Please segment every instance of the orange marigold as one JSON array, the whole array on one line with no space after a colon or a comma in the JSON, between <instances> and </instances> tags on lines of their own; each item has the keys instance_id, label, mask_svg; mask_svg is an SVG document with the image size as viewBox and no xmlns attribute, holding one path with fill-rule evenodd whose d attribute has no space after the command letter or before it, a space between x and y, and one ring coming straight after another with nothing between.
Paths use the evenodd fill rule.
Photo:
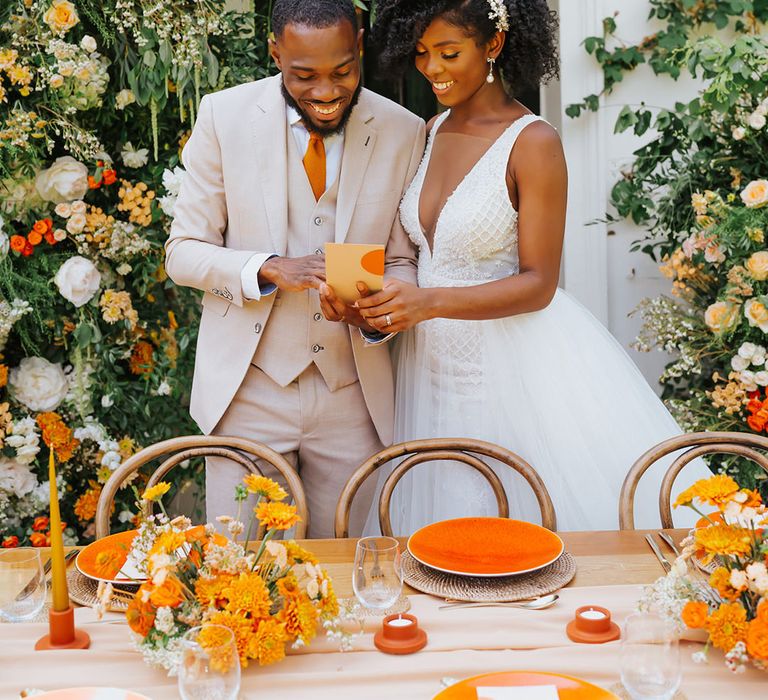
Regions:
<instances>
[{"instance_id":1,"label":"orange marigold","mask_svg":"<svg viewBox=\"0 0 768 700\"><path fill-rule=\"evenodd\" d=\"M247 667L249 658L257 658L256 653L257 648L255 644L254 626L251 620L241 615L235 614L228 611L216 611L204 621L208 623L225 626L232 630L234 635L240 661L243 668Z\"/></svg>"},{"instance_id":2,"label":"orange marigold","mask_svg":"<svg viewBox=\"0 0 768 700\"><path fill-rule=\"evenodd\" d=\"M760 620L768 626L768 599L764 599L758 606L756 612L756 619Z\"/></svg>"},{"instance_id":3,"label":"orange marigold","mask_svg":"<svg viewBox=\"0 0 768 700\"><path fill-rule=\"evenodd\" d=\"M244 477L244 483L248 491L253 494L262 496L272 501L283 501L287 496L286 491L275 481L266 477L253 474Z\"/></svg>"},{"instance_id":4,"label":"orange marigold","mask_svg":"<svg viewBox=\"0 0 768 700\"><path fill-rule=\"evenodd\" d=\"M702 558L705 564L710 562L715 555L736 556L744 556L751 552L751 540L749 532L745 529L728 525L715 525L695 531L695 540L697 547L697 555Z\"/></svg>"},{"instance_id":5,"label":"orange marigold","mask_svg":"<svg viewBox=\"0 0 768 700\"><path fill-rule=\"evenodd\" d=\"M202 648L207 650L211 667L218 672L225 674L232 668L237 661L235 654L235 649L231 644L234 635L230 629L219 625L203 625L197 638L197 642Z\"/></svg>"},{"instance_id":6,"label":"orange marigold","mask_svg":"<svg viewBox=\"0 0 768 700\"><path fill-rule=\"evenodd\" d=\"M332 581L325 570L323 570L323 580L321 586L321 590L322 596L320 604L320 608L323 618L328 619L335 617L339 614L339 607L338 600L332 585Z\"/></svg>"},{"instance_id":7,"label":"orange marigold","mask_svg":"<svg viewBox=\"0 0 768 700\"><path fill-rule=\"evenodd\" d=\"M165 579L162 585L154 587L150 595L150 601L157 607L169 607L174 608L179 606L184 600L184 593L181 582L175 576L169 575Z\"/></svg>"},{"instance_id":8,"label":"orange marigold","mask_svg":"<svg viewBox=\"0 0 768 700\"><path fill-rule=\"evenodd\" d=\"M146 341L139 341L134 345L129 362L129 368L132 374L137 375L146 375L151 374L154 366L154 350L151 344Z\"/></svg>"},{"instance_id":9,"label":"orange marigold","mask_svg":"<svg viewBox=\"0 0 768 700\"><path fill-rule=\"evenodd\" d=\"M38 532L33 532L30 536L30 542L33 547L44 547L50 545L50 537L44 533Z\"/></svg>"},{"instance_id":10,"label":"orange marigold","mask_svg":"<svg viewBox=\"0 0 768 700\"><path fill-rule=\"evenodd\" d=\"M64 423L60 415L54 412L44 412L37 415L36 421L41 430L44 443L53 450L59 461L64 462L69 460L79 445L79 440L73 437L72 431Z\"/></svg>"},{"instance_id":11,"label":"orange marigold","mask_svg":"<svg viewBox=\"0 0 768 700\"><path fill-rule=\"evenodd\" d=\"M0 388L7 386L8 372L8 367L4 364L0 363Z\"/></svg>"},{"instance_id":12,"label":"orange marigold","mask_svg":"<svg viewBox=\"0 0 768 700\"><path fill-rule=\"evenodd\" d=\"M253 618L265 618L269 616L272 604L266 584L259 574L255 572L242 572L237 578L233 578L223 592L227 600L225 608L229 612L241 614L248 614Z\"/></svg>"},{"instance_id":13,"label":"orange marigold","mask_svg":"<svg viewBox=\"0 0 768 700\"><path fill-rule=\"evenodd\" d=\"M709 611L708 605L700 601L689 601L683 608L681 616L683 622L691 629L697 629L705 627Z\"/></svg>"},{"instance_id":14,"label":"orange marigold","mask_svg":"<svg viewBox=\"0 0 768 700\"><path fill-rule=\"evenodd\" d=\"M280 621L284 622L286 633L292 638L299 638L305 643L309 643L314 637L317 630L318 612L312 602L304 592L298 591L297 593L286 598L284 607L279 616Z\"/></svg>"},{"instance_id":15,"label":"orange marigold","mask_svg":"<svg viewBox=\"0 0 768 700\"><path fill-rule=\"evenodd\" d=\"M279 622L273 618L269 618L260 622L254 638L255 656L258 660L259 665L268 665L282 660L285 656L285 644L288 639L284 623Z\"/></svg>"},{"instance_id":16,"label":"orange marigold","mask_svg":"<svg viewBox=\"0 0 768 700\"><path fill-rule=\"evenodd\" d=\"M226 604L227 600L224 594L224 590L229 584L234 577L232 574L221 573L212 578L207 578L202 576L197 579L194 585L196 598L205 607L210 607L221 608Z\"/></svg>"},{"instance_id":17,"label":"orange marigold","mask_svg":"<svg viewBox=\"0 0 768 700\"><path fill-rule=\"evenodd\" d=\"M709 633L710 640L713 645L725 652L730 651L736 643L746 641L747 629L746 611L740 603L722 603L718 610L712 613L707 620L706 627Z\"/></svg>"},{"instance_id":18,"label":"orange marigold","mask_svg":"<svg viewBox=\"0 0 768 700\"><path fill-rule=\"evenodd\" d=\"M285 530L289 529L301 519L298 514L295 506L275 501L261 501L255 509L256 516L259 521L268 530Z\"/></svg>"},{"instance_id":19,"label":"orange marigold","mask_svg":"<svg viewBox=\"0 0 768 700\"><path fill-rule=\"evenodd\" d=\"M768 660L768 623L758 618L754 618L748 625L746 645L749 655L757 659L765 661Z\"/></svg>"},{"instance_id":20,"label":"orange marigold","mask_svg":"<svg viewBox=\"0 0 768 700\"><path fill-rule=\"evenodd\" d=\"M91 487L82 494L77 500L74 507L75 515L83 522L89 522L95 517L97 505L101 492L101 487L97 485L94 488L94 482L90 481Z\"/></svg>"},{"instance_id":21,"label":"orange marigold","mask_svg":"<svg viewBox=\"0 0 768 700\"><path fill-rule=\"evenodd\" d=\"M729 571L724 567L718 567L711 575L709 581L710 585L717 590L721 597L728 600L736 600L744 589L735 589L731 584L731 576Z\"/></svg>"},{"instance_id":22,"label":"orange marigold","mask_svg":"<svg viewBox=\"0 0 768 700\"><path fill-rule=\"evenodd\" d=\"M145 638L153 627L156 614L156 608L149 602L142 602L144 585L142 586L128 605L126 612L126 618L130 628L135 632Z\"/></svg>"},{"instance_id":23,"label":"orange marigold","mask_svg":"<svg viewBox=\"0 0 768 700\"><path fill-rule=\"evenodd\" d=\"M724 506L731 496L739 491L739 486L733 478L727 475L716 475L709 478L700 480L684 491L679 495L674 504L674 507L691 503L694 499L698 499L703 502L718 507Z\"/></svg>"}]
</instances>

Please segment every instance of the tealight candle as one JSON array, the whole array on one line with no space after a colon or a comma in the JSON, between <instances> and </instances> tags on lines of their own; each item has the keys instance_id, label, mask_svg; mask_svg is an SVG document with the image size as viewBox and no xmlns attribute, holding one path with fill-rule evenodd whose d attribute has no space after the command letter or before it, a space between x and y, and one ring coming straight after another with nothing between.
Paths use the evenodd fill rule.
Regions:
<instances>
[{"instance_id":1,"label":"tealight candle","mask_svg":"<svg viewBox=\"0 0 768 700\"><path fill-rule=\"evenodd\" d=\"M411 625L414 623L410 619L399 617L400 618L394 619L387 623L391 626L398 627L406 627Z\"/></svg>"},{"instance_id":2,"label":"tealight candle","mask_svg":"<svg viewBox=\"0 0 768 700\"><path fill-rule=\"evenodd\" d=\"M620 631L617 625L611 621L610 611L600 606L584 606L577 609L573 620L569 622L566 628L566 634L572 641L582 643L602 643L619 639Z\"/></svg>"},{"instance_id":3,"label":"tealight candle","mask_svg":"<svg viewBox=\"0 0 768 700\"><path fill-rule=\"evenodd\" d=\"M391 654L409 654L420 650L427 644L427 635L418 625L418 621L415 616L408 614L394 614L384 617L381 628L374 636L374 644L381 651Z\"/></svg>"},{"instance_id":4,"label":"tealight candle","mask_svg":"<svg viewBox=\"0 0 768 700\"><path fill-rule=\"evenodd\" d=\"M592 620L602 620L607 616L602 612L591 608L581 613L581 617Z\"/></svg>"}]
</instances>

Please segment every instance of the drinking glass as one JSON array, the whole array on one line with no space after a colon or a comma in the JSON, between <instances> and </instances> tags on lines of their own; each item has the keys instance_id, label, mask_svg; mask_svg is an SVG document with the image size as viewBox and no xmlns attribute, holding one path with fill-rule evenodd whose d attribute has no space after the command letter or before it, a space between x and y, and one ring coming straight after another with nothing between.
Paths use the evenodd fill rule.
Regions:
<instances>
[{"instance_id":1,"label":"drinking glass","mask_svg":"<svg viewBox=\"0 0 768 700\"><path fill-rule=\"evenodd\" d=\"M354 592L359 602L366 608L382 612L393 606L400 596L403 584L402 579L400 543L394 538L388 537L366 537L357 541L352 582Z\"/></svg>"},{"instance_id":2,"label":"drinking glass","mask_svg":"<svg viewBox=\"0 0 768 700\"><path fill-rule=\"evenodd\" d=\"M207 624L189 629L183 636L181 657L178 669L178 688L182 700L237 700L240 686L240 663L233 633L229 628L220 625Z\"/></svg>"},{"instance_id":3,"label":"drinking glass","mask_svg":"<svg viewBox=\"0 0 768 700\"><path fill-rule=\"evenodd\" d=\"M46 599L46 584L39 549L23 547L11 549L0 550L0 618L9 622L19 622L32 619L41 611Z\"/></svg>"},{"instance_id":4,"label":"drinking glass","mask_svg":"<svg viewBox=\"0 0 768 700\"><path fill-rule=\"evenodd\" d=\"M634 700L670 700L676 692L681 682L681 672L680 657L677 635L671 623L660 616L652 613L638 613L628 617L625 623L621 652L621 678L624 686Z\"/></svg>"}]
</instances>

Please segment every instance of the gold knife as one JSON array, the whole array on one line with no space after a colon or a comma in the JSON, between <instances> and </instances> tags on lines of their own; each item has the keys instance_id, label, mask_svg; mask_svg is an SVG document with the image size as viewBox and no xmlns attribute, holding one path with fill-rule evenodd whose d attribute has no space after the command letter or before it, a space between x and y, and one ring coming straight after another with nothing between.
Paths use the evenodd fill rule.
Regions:
<instances>
[{"instance_id":1,"label":"gold knife","mask_svg":"<svg viewBox=\"0 0 768 700\"><path fill-rule=\"evenodd\" d=\"M672 566L668 560L664 556L656 543L653 538L651 534L646 534L645 538L653 552L662 566L665 572L671 571Z\"/></svg>"}]
</instances>

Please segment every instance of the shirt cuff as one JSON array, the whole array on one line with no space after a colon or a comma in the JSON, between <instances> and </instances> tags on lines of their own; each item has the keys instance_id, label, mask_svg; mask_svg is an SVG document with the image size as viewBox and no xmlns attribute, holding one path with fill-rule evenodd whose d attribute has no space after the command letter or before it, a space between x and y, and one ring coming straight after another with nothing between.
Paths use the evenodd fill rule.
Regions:
<instances>
[{"instance_id":1,"label":"shirt cuff","mask_svg":"<svg viewBox=\"0 0 768 700\"><path fill-rule=\"evenodd\" d=\"M279 257L275 254L267 253L269 254L254 254L246 263L241 270L241 276L240 274L242 294L243 298L250 301L256 301L260 300L262 296L267 296L272 294L277 290L277 286L273 284L266 285L262 288L259 284L258 277L261 268L266 261L274 257Z\"/></svg>"},{"instance_id":2,"label":"shirt cuff","mask_svg":"<svg viewBox=\"0 0 768 700\"><path fill-rule=\"evenodd\" d=\"M366 331L362 329L359 329L361 335L366 345L371 346L383 344L396 335L396 333L390 333L386 334L375 331Z\"/></svg>"}]
</instances>

